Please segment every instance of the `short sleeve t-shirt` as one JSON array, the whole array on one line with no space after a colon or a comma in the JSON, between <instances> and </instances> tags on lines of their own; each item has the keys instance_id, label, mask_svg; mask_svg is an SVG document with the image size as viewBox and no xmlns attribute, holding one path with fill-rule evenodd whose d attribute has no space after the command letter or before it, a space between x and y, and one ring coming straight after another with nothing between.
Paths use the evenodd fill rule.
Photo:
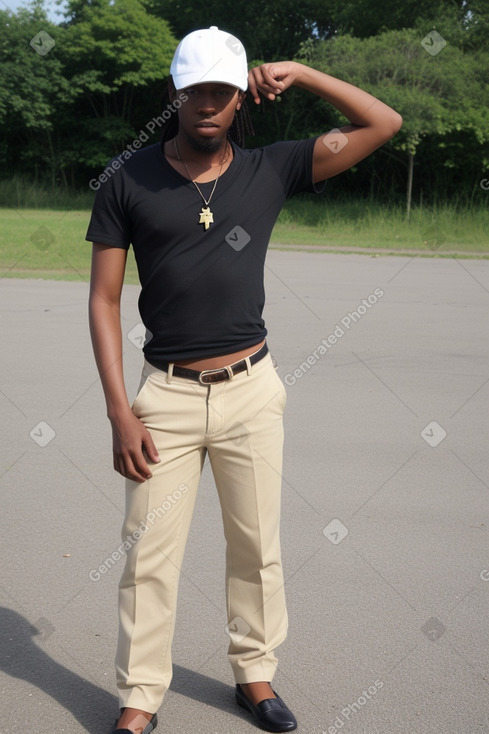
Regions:
<instances>
[{"instance_id":1,"label":"short sleeve t-shirt","mask_svg":"<svg viewBox=\"0 0 489 734\"><path fill-rule=\"evenodd\" d=\"M147 359L170 361L229 354L259 343L267 334L262 314L265 301L264 282L264 263L271 233L284 201L298 192L320 190L312 184L312 159L316 137L302 141L289 141L249 150L233 145L233 161L219 179L209 205L214 219L207 230L199 220L204 203L194 184L180 174L168 163L159 144L149 146L134 153L128 160L105 169L106 179L97 192L86 239L92 242L125 249L133 246L141 287L139 311L148 334L143 350ZM215 182L198 184L207 200Z\"/></svg>"}]
</instances>

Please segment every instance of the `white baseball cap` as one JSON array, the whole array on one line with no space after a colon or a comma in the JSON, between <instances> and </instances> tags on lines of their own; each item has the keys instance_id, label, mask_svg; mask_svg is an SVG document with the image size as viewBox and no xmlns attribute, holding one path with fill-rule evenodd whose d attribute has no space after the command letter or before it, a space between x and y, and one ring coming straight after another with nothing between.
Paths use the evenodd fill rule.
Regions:
<instances>
[{"instance_id":1,"label":"white baseball cap","mask_svg":"<svg viewBox=\"0 0 489 734\"><path fill-rule=\"evenodd\" d=\"M245 91L248 86L248 73L246 53L242 43L234 36L219 29L215 25L207 29L196 30L184 37L176 49L170 69L176 90L202 83L212 82L229 84Z\"/></svg>"}]
</instances>

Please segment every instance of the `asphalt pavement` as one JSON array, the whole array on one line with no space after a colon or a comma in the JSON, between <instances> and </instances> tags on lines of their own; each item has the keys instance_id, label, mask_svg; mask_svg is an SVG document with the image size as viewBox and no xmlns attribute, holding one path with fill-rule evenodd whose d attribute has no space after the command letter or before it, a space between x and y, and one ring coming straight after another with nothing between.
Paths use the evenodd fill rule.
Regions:
<instances>
[{"instance_id":1,"label":"asphalt pavement","mask_svg":"<svg viewBox=\"0 0 489 734\"><path fill-rule=\"evenodd\" d=\"M394 257L270 251L266 269L268 342L287 390L282 539L290 634L278 651L279 665L273 685L297 716L303 734L486 734L489 730L489 551L488 534L489 260ZM123 559L100 571L120 544L124 481L112 469L110 428L92 353L87 322L88 283L0 279L1 381L0 496L1 500L0 635L0 733L5 734L107 734L117 713L113 664L117 633L117 587ZM224 584L224 540L213 476L205 465L182 572L173 652L174 678L159 713L158 733L246 734L257 730L247 714L235 705L227 648ZM131 397L137 390L142 362L138 286L124 287L122 315L126 383Z\"/></svg>"}]
</instances>

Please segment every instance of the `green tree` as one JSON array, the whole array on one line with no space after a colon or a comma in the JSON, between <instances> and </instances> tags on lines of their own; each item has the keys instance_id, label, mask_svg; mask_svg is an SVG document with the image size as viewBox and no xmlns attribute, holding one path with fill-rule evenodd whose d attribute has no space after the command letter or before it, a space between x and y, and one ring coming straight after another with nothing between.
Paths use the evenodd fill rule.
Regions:
<instances>
[{"instance_id":1,"label":"green tree","mask_svg":"<svg viewBox=\"0 0 489 734\"><path fill-rule=\"evenodd\" d=\"M267 61L291 58L295 55L301 43L311 37L326 37L329 31L328 23L329 13L323 0L304 0L300 4L293 0L273 0L250 2L246 0L235 0L231 4L218 0L193 0L186 2L179 0L146 0L151 12L168 20L175 36L180 39L190 31L215 25L239 38L245 46L249 60L260 59Z\"/></svg>"},{"instance_id":2,"label":"green tree","mask_svg":"<svg viewBox=\"0 0 489 734\"><path fill-rule=\"evenodd\" d=\"M76 1L68 5L68 16L60 55L73 92L76 108L75 114L79 121L71 133L66 129L66 156L76 163L95 168L105 164L108 156L116 153L133 139L142 125L159 112L155 101L161 94L164 79L169 73L169 67L177 42L172 35L166 22L149 14L140 0L99 0L89 4Z\"/></svg>"},{"instance_id":3,"label":"green tree","mask_svg":"<svg viewBox=\"0 0 489 734\"><path fill-rule=\"evenodd\" d=\"M158 102L177 41L171 34L166 22L150 15L139 0L97 0L89 4L75 0L69 8L66 22L58 26L48 22L41 0L35 0L29 9L22 9L15 13L0 11L0 127L7 144L0 152L3 174L24 173L46 178L48 173L52 183L76 184L89 173L104 166L108 159L130 143L144 124L159 112ZM39 33L44 34L38 43L30 43Z\"/></svg>"},{"instance_id":4,"label":"green tree","mask_svg":"<svg viewBox=\"0 0 489 734\"><path fill-rule=\"evenodd\" d=\"M309 63L315 67L365 89L397 110L403 117L403 127L391 143L390 148L403 156L407 170L406 194L408 216L410 211L415 157L423 141L429 140L432 146L423 150L443 149L445 156L442 164L445 170L463 167L463 160L456 153L456 146L450 151L450 136L464 137L466 147L478 147L480 158L489 137L489 119L485 111L489 108L489 87L487 83L489 56L488 52L466 53L446 41L441 34L424 41L419 31L412 28L400 31L389 31L377 36L359 39L347 35L316 44L312 49L302 49Z\"/></svg>"},{"instance_id":5,"label":"green tree","mask_svg":"<svg viewBox=\"0 0 489 734\"><path fill-rule=\"evenodd\" d=\"M347 34L362 38L378 35L388 30L398 30L429 25L435 19L444 19L445 24L450 24L455 30L456 26L461 30L485 25L488 13L488 0L438 0L428 3L422 0L355 0L329 0L327 4L329 15L329 27L338 35Z\"/></svg>"},{"instance_id":6,"label":"green tree","mask_svg":"<svg viewBox=\"0 0 489 734\"><path fill-rule=\"evenodd\" d=\"M69 103L71 96L69 84L63 73L63 68L57 52L63 30L48 21L41 3L34 3L32 10L20 9L15 15L9 11L0 11L0 128L6 145L1 147L0 157L3 172L11 175L23 169L29 170L37 179L47 173L54 185L60 173L60 162L57 141L56 123L60 107Z\"/></svg>"}]
</instances>

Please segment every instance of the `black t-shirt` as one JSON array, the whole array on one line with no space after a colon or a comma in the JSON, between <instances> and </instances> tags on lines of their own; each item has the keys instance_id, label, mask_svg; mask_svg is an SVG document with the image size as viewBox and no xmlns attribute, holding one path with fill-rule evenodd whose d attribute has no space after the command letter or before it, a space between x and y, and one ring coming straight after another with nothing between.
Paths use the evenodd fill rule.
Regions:
<instances>
[{"instance_id":1,"label":"black t-shirt","mask_svg":"<svg viewBox=\"0 0 489 734\"><path fill-rule=\"evenodd\" d=\"M258 344L267 334L262 315L265 300L264 285L264 262L271 232L285 200L298 192L319 190L312 184L312 160L316 137L302 141L281 142L260 148L249 150L233 145L233 161L220 177L209 205L214 221L206 231L199 219L204 204L194 184L175 170L167 161L158 143L139 150L115 169L109 165L106 170L107 179L98 189L86 238L92 242L127 249L132 242L142 288L139 300L141 318L149 334L143 349L147 359L172 361L228 354ZM207 200L214 184L210 182L199 186Z\"/></svg>"}]
</instances>

